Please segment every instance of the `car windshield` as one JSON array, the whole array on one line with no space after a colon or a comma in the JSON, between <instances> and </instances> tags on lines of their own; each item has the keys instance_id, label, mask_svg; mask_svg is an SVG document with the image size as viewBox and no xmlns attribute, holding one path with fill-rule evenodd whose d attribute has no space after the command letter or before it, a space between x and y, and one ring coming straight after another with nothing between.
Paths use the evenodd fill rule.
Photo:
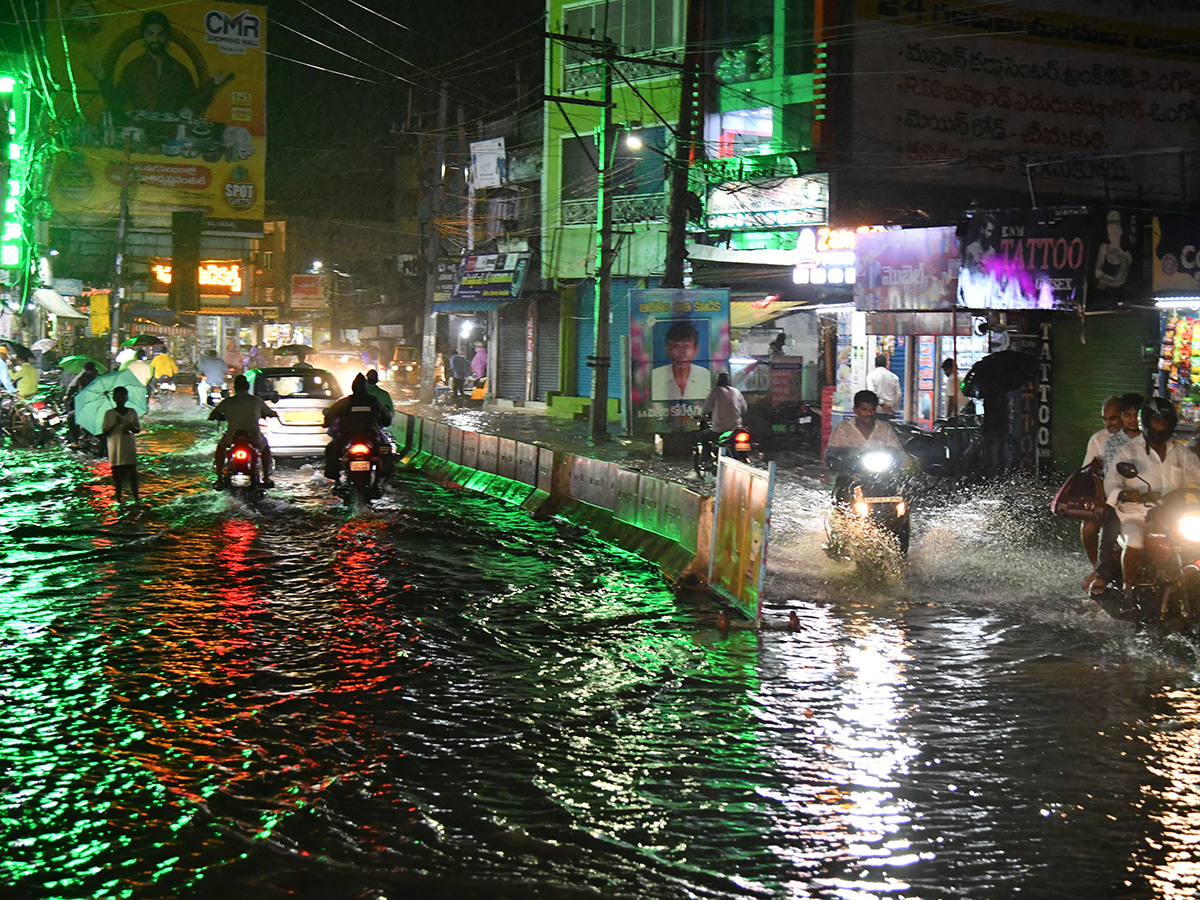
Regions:
<instances>
[{"instance_id":1,"label":"car windshield","mask_svg":"<svg viewBox=\"0 0 1200 900\"><path fill-rule=\"evenodd\" d=\"M274 399L325 399L338 396L340 392L336 381L329 373L318 370L308 372L258 376L254 383L254 393L261 397Z\"/></svg>"},{"instance_id":2,"label":"car windshield","mask_svg":"<svg viewBox=\"0 0 1200 900\"><path fill-rule=\"evenodd\" d=\"M399 362L417 362L417 353L416 348L408 347L398 347L395 351L394 361Z\"/></svg>"}]
</instances>

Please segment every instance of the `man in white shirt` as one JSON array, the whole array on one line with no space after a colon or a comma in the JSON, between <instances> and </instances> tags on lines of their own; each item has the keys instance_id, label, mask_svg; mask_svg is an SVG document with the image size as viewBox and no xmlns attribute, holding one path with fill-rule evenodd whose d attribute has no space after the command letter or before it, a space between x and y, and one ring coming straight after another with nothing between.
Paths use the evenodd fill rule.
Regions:
<instances>
[{"instance_id":1,"label":"man in white shirt","mask_svg":"<svg viewBox=\"0 0 1200 900\"><path fill-rule=\"evenodd\" d=\"M1101 411L1104 427L1093 434L1089 440L1081 468L1090 468L1097 475L1103 478L1104 472L1102 457L1105 443L1109 437L1121 430L1122 424L1119 396L1111 395L1104 400ZM1086 520L1081 523L1081 538L1085 552L1094 569L1084 580L1083 587L1087 590L1091 590L1100 576L1098 572L1098 549L1101 524L1099 520ZM1106 516L1115 516L1115 512L1108 506L1105 511Z\"/></svg>"},{"instance_id":2,"label":"man in white shirt","mask_svg":"<svg viewBox=\"0 0 1200 900\"><path fill-rule=\"evenodd\" d=\"M1131 593L1139 569L1144 541L1144 523L1149 508L1141 502L1142 491L1166 493L1179 487L1200 486L1200 458L1181 445L1171 442L1178 420L1174 405L1166 398L1154 397L1147 401L1141 412L1143 436L1130 441L1119 450L1105 477L1105 487L1108 503L1116 508L1125 545L1122 563L1126 593ZM1119 473L1117 465L1122 462L1132 462L1137 468L1137 477L1127 478Z\"/></svg>"},{"instance_id":3,"label":"man in white shirt","mask_svg":"<svg viewBox=\"0 0 1200 900\"><path fill-rule=\"evenodd\" d=\"M654 368L651 374L651 401L703 400L708 396L712 385L710 372L707 368L692 364L699 351L699 334L695 323L689 320L680 320L672 323L665 336L665 351L672 363Z\"/></svg>"},{"instance_id":4,"label":"man in white shirt","mask_svg":"<svg viewBox=\"0 0 1200 900\"><path fill-rule=\"evenodd\" d=\"M868 375L866 381L867 390L872 391L878 398L878 410L888 417L899 411L901 403L901 391L899 377L888 369L889 360L886 354L880 353L875 358L875 367Z\"/></svg>"}]
</instances>

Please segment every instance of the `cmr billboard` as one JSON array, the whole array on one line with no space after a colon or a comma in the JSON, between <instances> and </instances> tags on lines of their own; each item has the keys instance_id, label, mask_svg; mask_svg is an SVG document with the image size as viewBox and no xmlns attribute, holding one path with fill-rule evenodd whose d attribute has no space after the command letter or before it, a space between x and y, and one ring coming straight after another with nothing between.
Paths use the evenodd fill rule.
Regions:
<instances>
[{"instance_id":1,"label":"cmr billboard","mask_svg":"<svg viewBox=\"0 0 1200 900\"><path fill-rule=\"evenodd\" d=\"M123 191L127 196L131 213L140 225L170 227L172 211L200 208L206 217L205 230L248 235L262 234L266 137L266 9L262 6L189 0L164 6L147 1L79 0L48 21L47 55L54 79L65 88L55 96L59 121L70 122L66 152L58 154L51 177L50 198L56 211L76 221L110 220L119 214Z\"/></svg>"}]
</instances>

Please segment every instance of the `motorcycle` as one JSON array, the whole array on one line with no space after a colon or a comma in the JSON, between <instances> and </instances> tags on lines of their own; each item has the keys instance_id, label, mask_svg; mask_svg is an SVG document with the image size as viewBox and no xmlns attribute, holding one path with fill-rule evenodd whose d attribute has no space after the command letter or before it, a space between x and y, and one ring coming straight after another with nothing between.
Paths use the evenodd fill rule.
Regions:
<instances>
[{"instance_id":1,"label":"motorcycle","mask_svg":"<svg viewBox=\"0 0 1200 900\"><path fill-rule=\"evenodd\" d=\"M225 453L219 484L219 489L226 491L243 502L254 503L264 496L265 490L261 476L260 453L247 432L239 431L234 434Z\"/></svg>"},{"instance_id":2,"label":"motorcycle","mask_svg":"<svg viewBox=\"0 0 1200 900\"><path fill-rule=\"evenodd\" d=\"M795 452L803 452L818 455L820 451L822 417L819 405L801 401L789 401L772 408L770 416L771 426L770 442L773 449L787 450Z\"/></svg>"},{"instance_id":3,"label":"motorcycle","mask_svg":"<svg viewBox=\"0 0 1200 900\"><path fill-rule=\"evenodd\" d=\"M357 434L349 440L342 452L340 464L342 479L337 489L348 498L356 497L361 501L368 501L382 497L384 483L390 474L391 447L381 444L378 437L366 434Z\"/></svg>"},{"instance_id":4,"label":"motorcycle","mask_svg":"<svg viewBox=\"0 0 1200 900\"><path fill-rule=\"evenodd\" d=\"M1129 594L1112 585L1093 597L1106 612L1115 618L1167 634L1200 630L1200 488L1182 487L1163 494L1147 491L1141 493L1139 501L1147 506L1141 566ZM1125 478L1140 478L1135 463L1124 461L1117 463L1117 470Z\"/></svg>"},{"instance_id":5,"label":"motorcycle","mask_svg":"<svg viewBox=\"0 0 1200 900\"><path fill-rule=\"evenodd\" d=\"M905 459L901 452L885 447L874 447L840 457L829 456L830 463L838 471L830 508L826 517L826 552L832 557L848 557L855 540L863 538L864 533L887 536L895 541L901 554L907 554L910 540L910 512L904 476Z\"/></svg>"},{"instance_id":6,"label":"motorcycle","mask_svg":"<svg viewBox=\"0 0 1200 900\"><path fill-rule=\"evenodd\" d=\"M152 396L158 403L164 409L170 406L177 391L177 386L171 378L160 378L155 385Z\"/></svg>"},{"instance_id":7,"label":"motorcycle","mask_svg":"<svg viewBox=\"0 0 1200 900\"><path fill-rule=\"evenodd\" d=\"M15 396L5 396L0 414L3 423L2 427L12 443L21 446L38 448L57 440L59 427L65 422L65 418L49 397L39 395L27 401Z\"/></svg>"},{"instance_id":8,"label":"motorcycle","mask_svg":"<svg viewBox=\"0 0 1200 900\"><path fill-rule=\"evenodd\" d=\"M716 477L719 456L724 455L747 463L754 448L754 440L749 430L741 427L715 435L706 425L702 427L693 450L693 466L698 478L702 479L707 475Z\"/></svg>"}]
</instances>

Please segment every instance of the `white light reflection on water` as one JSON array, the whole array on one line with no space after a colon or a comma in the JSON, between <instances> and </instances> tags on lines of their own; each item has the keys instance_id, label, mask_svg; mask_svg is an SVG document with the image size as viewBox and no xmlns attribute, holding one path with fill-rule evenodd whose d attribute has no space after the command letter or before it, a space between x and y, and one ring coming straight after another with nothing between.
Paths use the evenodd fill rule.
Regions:
<instances>
[{"instance_id":1,"label":"white light reflection on water","mask_svg":"<svg viewBox=\"0 0 1200 900\"><path fill-rule=\"evenodd\" d=\"M771 745L780 771L780 793L773 797L783 808L775 823L782 840L769 849L780 859L791 861L796 876L785 885L792 897L827 895L861 898L881 897L908 888L891 870L914 863L919 858L901 832L912 822L911 803L900 796L900 788L920 750L905 731L906 710L903 704L908 656L905 637L894 621L862 609L845 622L831 610L812 607L804 610L800 627L805 639L777 642L765 663L780 670L764 674L760 698L768 717L793 723L793 739ZM793 694L775 694L781 684L792 685Z\"/></svg>"},{"instance_id":2,"label":"white light reflection on water","mask_svg":"<svg viewBox=\"0 0 1200 900\"><path fill-rule=\"evenodd\" d=\"M1146 880L1155 888L1155 896L1167 900L1196 897L1200 890L1200 691L1195 688L1178 688L1164 691L1159 699L1170 706L1169 714L1157 716L1143 738L1149 750L1145 755L1150 778L1142 789L1150 818L1159 824L1162 833L1147 841Z\"/></svg>"}]
</instances>

